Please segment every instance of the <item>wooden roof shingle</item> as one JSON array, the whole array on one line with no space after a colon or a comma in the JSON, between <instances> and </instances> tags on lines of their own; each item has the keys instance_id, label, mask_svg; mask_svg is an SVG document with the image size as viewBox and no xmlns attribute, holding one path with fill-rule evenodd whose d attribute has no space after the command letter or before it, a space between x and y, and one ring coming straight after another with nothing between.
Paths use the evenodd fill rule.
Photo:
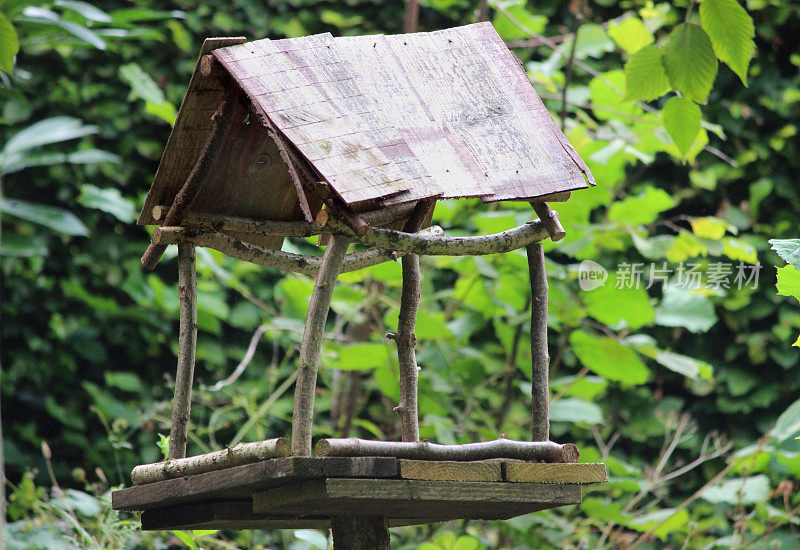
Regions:
<instances>
[{"instance_id":1,"label":"wooden roof shingle","mask_svg":"<svg viewBox=\"0 0 800 550\"><path fill-rule=\"evenodd\" d=\"M203 53L211 52L222 68L250 99L267 131L248 129L249 146L237 148L235 135L228 146L244 155L235 162L223 162L205 185L192 209L271 219L308 219L315 205L298 205L298 172L327 183L344 202L358 210L359 204L389 205L426 198L480 197L483 201L524 200L581 189L594 182L589 171L547 111L522 67L488 22L438 31L389 36L377 35L335 38L329 34L279 40L218 39L206 42ZM225 93L219 79L204 78L196 70L138 223L153 223L152 206L170 204L192 167L211 126L209 118ZM269 138L276 135L289 147L292 158ZM257 168L271 157L284 159L268 163L271 169ZM254 134L260 132L267 144L257 145Z\"/></svg>"}]
</instances>

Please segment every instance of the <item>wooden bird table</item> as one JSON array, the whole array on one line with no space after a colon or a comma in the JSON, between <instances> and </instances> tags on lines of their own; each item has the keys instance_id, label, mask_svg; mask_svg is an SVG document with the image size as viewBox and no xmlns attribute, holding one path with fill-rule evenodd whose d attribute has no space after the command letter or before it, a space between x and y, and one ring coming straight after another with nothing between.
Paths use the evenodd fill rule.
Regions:
<instances>
[{"instance_id":1,"label":"wooden bird table","mask_svg":"<svg viewBox=\"0 0 800 550\"><path fill-rule=\"evenodd\" d=\"M236 529L329 528L338 518L359 517L383 518L391 526L413 525L461 519L497 520L509 518L554 507L581 503L582 486L608 481L605 465L592 463L544 463L499 459L464 462L396 459L388 457L281 457L245 465L141 485L116 491L111 495L114 510L142 511L142 529L147 530L176 529Z\"/></svg>"},{"instance_id":2,"label":"wooden bird table","mask_svg":"<svg viewBox=\"0 0 800 550\"><path fill-rule=\"evenodd\" d=\"M177 246L180 307L179 355L167 461L137 466L130 477L135 486L112 493L114 510L141 511L143 529L226 529L331 527L336 548L389 548L388 527L462 519L503 519L581 501L582 485L608 481L604 464L579 464L577 446L549 441L548 278L542 241L563 239L565 231L548 201L566 201L572 192L594 185L593 177L541 102L519 62L488 22L435 32L391 36L335 37L327 34L272 41L219 38L206 41L138 223L157 224L141 263L153 270L169 244ZM525 248L531 291L531 441L496 440L458 445L439 445L420 440L415 326L421 294L420 256L471 256L510 253ZM198 456L186 457L197 338L196 246L214 249L236 259L315 278L298 359L290 441L281 438L249 443ZM313 417L320 357L333 291L339 275L402 258L402 289L397 330L386 334L397 346L400 398L397 407L402 441L323 439L312 456ZM436 200L473 197L486 201L529 201L539 219L490 235L448 236L431 222ZM283 251L284 238L318 236L325 252L317 256Z\"/></svg>"}]
</instances>

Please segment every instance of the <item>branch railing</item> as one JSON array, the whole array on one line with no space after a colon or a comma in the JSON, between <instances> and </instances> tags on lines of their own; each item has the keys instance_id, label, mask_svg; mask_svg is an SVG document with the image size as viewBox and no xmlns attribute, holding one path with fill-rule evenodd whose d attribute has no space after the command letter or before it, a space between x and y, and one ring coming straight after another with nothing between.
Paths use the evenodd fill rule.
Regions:
<instances>
[{"instance_id":1,"label":"branch railing","mask_svg":"<svg viewBox=\"0 0 800 550\"><path fill-rule=\"evenodd\" d=\"M541 243L547 237L556 242L566 235L557 215L545 202L531 203L539 218L509 230L487 235L450 237L438 226L419 229L430 216L432 204L421 202L415 206L404 205L360 216L373 224L394 224L405 220L403 231L369 226L358 231L333 213L323 209L313 222L295 221L271 221L187 211L181 212L180 225L163 225L153 231L151 247L158 254L171 243L187 249L199 246L211 248L238 259L285 271L305 274L316 278L303 335L293 411L291 454L310 457L314 400L319 359L332 294L338 274L368 267L403 256L403 297L398 331L387 335L396 341L401 365L401 401L396 409L401 419L402 442L327 439L320 442L316 452L321 456L402 456L429 459L470 460L499 457L566 462L577 461L577 449L571 444L561 445L549 441L547 362L547 287ZM420 293L419 255L484 255L510 252L524 247L528 254L532 293L538 299L532 308L533 442L519 442L504 440L455 446L442 446L420 441L416 398L418 369L414 352L414 328ZM254 235L298 236L331 235L323 257L268 249L233 236L232 232ZM189 412L184 382L175 406L180 421L172 425L180 443ZM150 465L147 473L158 477L167 475L164 464ZM194 351L194 341L180 341L180 357ZM346 253L350 243L365 245L367 249ZM204 468L221 462L215 454L214 460L200 460ZM183 270L194 267L194 257L181 264ZM178 376L191 371L181 363ZM178 449L170 458L186 456ZM182 462L175 467L175 472L182 472ZM192 324L182 319L182 329ZM187 295L193 298L192 288L186 288ZM186 461L194 467L197 458ZM227 454L222 463L231 461ZM278 455L286 452L283 445Z\"/></svg>"}]
</instances>

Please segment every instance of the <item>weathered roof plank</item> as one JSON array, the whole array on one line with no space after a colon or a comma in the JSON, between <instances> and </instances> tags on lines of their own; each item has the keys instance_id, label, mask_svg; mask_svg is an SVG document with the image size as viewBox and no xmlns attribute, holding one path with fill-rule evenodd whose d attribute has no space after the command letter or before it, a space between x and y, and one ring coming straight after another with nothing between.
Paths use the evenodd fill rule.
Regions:
<instances>
[{"instance_id":1,"label":"weathered roof plank","mask_svg":"<svg viewBox=\"0 0 800 550\"><path fill-rule=\"evenodd\" d=\"M281 200L278 205L260 206L263 201L275 203L276 194L285 194L288 202L300 202L306 219L314 215L319 201L309 207L302 190L322 179L355 211L430 198L480 197L485 201L534 199L538 197L559 196L594 183L591 174L542 103L522 67L488 22L439 31L390 36L378 35L335 38L328 33L291 39L244 42L240 38L206 42L202 54L211 52L253 104L257 130L240 133L248 139L244 150L255 164L268 151L292 150L291 159L282 153L286 174L222 163L194 207L235 208L254 217L278 216L280 220L299 216L302 211ZM196 161L223 93L225 82L203 76L196 70L139 222L152 224L152 206L170 203ZM260 130L263 140L280 142L269 146L256 143ZM233 171L236 190L225 183ZM230 197L232 191L245 197L238 202Z\"/></svg>"}]
</instances>

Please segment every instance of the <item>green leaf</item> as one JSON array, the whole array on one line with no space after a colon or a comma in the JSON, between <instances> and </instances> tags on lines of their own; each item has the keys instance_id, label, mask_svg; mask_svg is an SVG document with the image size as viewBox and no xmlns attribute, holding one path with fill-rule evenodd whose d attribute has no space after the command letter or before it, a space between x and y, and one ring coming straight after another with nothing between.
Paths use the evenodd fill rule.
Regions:
<instances>
[{"instance_id":1,"label":"green leaf","mask_svg":"<svg viewBox=\"0 0 800 550\"><path fill-rule=\"evenodd\" d=\"M551 421L560 421L574 423L599 424L603 422L603 418L601 410L596 404L577 398L562 398L551 403L549 411Z\"/></svg>"},{"instance_id":2,"label":"green leaf","mask_svg":"<svg viewBox=\"0 0 800 550\"><path fill-rule=\"evenodd\" d=\"M666 285L664 289L662 301L656 309L655 323L659 325L673 327L681 327L695 333L708 331L716 322L717 318L713 306L707 296L673 285Z\"/></svg>"},{"instance_id":3,"label":"green leaf","mask_svg":"<svg viewBox=\"0 0 800 550\"><path fill-rule=\"evenodd\" d=\"M687 259L700 255L705 256L708 252L706 246L693 234L685 230L681 230L677 237L672 240L672 245L667 251L666 256L669 261L676 263L681 262Z\"/></svg>"},{"instance_id":4,"label":"green leaf","mask_svg":"<svg viewBox=\"0 0 800 550\"><path fill-rule=\"evenodd\" d=\"M758 475L745 478L730 479L726 480L719 485L710 487L700 493L700 497L712 503L724 503L734 505L739 503L746 504L754 504L767 501L770 490L769 478L765 475Z\"/></svg>"},{"instance_id":5,"label":"green leaf","mask_svg":"<svg viewBox=\"0 0 800 550\"><path fill-rule=\"evenodd\" d=\"M377 368L387 363L389 357L387 353L387 344L379 343L357 343L342 347L339 351L338 360L332 363L331 367L337 368L341 370L369 370Z\"/></svg>"},{"instance_id":6,"label":"green leaf","mask_svg":"<svg viewBox=\"0 0 800 550\"><path fill-rule=\"evenodd\" d=\"M728 225L725 221L715 217L707 216L709 217L693 218L690 223L694 234L699 237L715 240L721 239L726 233Z\"/></svg>"},{"instance_id":7,"label":"green leaf","mask_svg":"<svg viewBox=\"0 0 800 550\"><path fill-rule=\"evenodd\" d=\"M655 356L655 360L663 366L671 370L694 380L704 379L709 380L713 380L713 370L712 366L705 362L691 357L667 351L660 351Z\"/></svg>"},{"instance_id":8,"label":"green leaf","mask_svg":"<svg viewBox=\"0 0 800 550\"><path fill-rule=\"evenodd\" d=\"M196 550L197 546L192 537L191 532L173 530L171 533L192 550Z\"/></svg>"},{"instance_id":9,"label":"green leaf","mask_svg":"<svg viewBox=\"0 0 800 550\"><path fill-rule=\"evenodd\" d=\"M121 160L119 156L109 152L97 149L86 149L67 154L65 160L68 162L74 164L87 164L112 163L119 163Z\"/></svg>"},{"instance_id":10,"label":"green leaf","mask_svg":"<svg viewBox=\"0 0 800 550\"><path fill-rule=\"evenodd\" d=\"M500 9L497 9L495 17L492 23L497 33L505 40L517 40L530 38L530 34L527 30L537 33L543 32L547 23L547 18L543 16L534 14L527 10L525 0L500 0L497 5L502 6L509 15L505 15Z\"/></svg>"},{"instance_id":11,"label":"green leaf","mask_svg":"<svg viewBox=\"0 0 800 550\"><path fill-rule=\"evenodd\" d=\"M647 532L655 528L653 534L664 542L669 535L682 528L689 522L689 515L686 509L682 509L678 511L671 509L664 509L642 515L637 517L629 522L627 526L632 529L641 532Z\"/></svg>"},{"instance_id":12,"label":"green leaf","mask_svg":"<svg viewBox=\"0 0 800 550\"><path fill-rule=\"evenodd\" d=\"M599 107L594 110L594 114L601 119L622 119L627 125L630 121L630 116L637 116L641 114L642 109L630 101L626 101L624 96L626 87L624 70L613 70L601 74L601 77L593 77L589 84L591 103Z\"/></svg>"},{"instance_id":13,"label":"green leaf","mask_svg":"<svg viewBox=\"0 0 800 550\"><path fill-rule=\"evenodd\" d=\"M154 103L150 101L145 101L145 112L154 116L173 126L177 118L177 113L173 104L165 100L161 103Z\"/></svg>"},{"instance_id":14,"label":"green leaf","mask_svg":"<svg viewBox=\"0 0 800 550\"><path fill-rule=\"evenodd\" d=\"M159 438L158 442L156 443L162 454L164 460L168 459L169 454L169 446L170 436L168 435L158 434Z\"/></svg>"},{"instance_id":15,"label":"green leaf","mask_svg":"<svg viewBox=\"0 0 800 550\"><path fill-rule=\"evenodd\" d=\"M702 26L710 38L714 51L719 59L724 62L738 75L745 86L747 86L747 74L749 63L755 52L755 45L754 40L755 32L753 20L743 7L735 0L703 0L700 4L699 10Z\"/></svg>"},{"instance_id":16,"label":"green leaf","mask_svg":"<svg viewBox=\"0 0 800 550\"><path fill-rule=\"evenodd\" d=\"M17 153L41 146L70 140L96 133L99 129L95 126L84 125L80 119L69 117L54 117L37 122L18 132L8 141L3 149L3 154Z\"/></svg>"},{"instance_id":17,"label":"green leaf","mask_svg":"<svg viewBox=\"0 0 800 550\"><path fill-rule=\"evenodd\" d=\"M647 101L659 98L670 90L670 83L663 66L661 50L655 46L645 46L631 56L625 65L626 99L631 100L643 100Z\"/></svg>"},{"instance_id":18,"label":"green leaf","mask_svg":"<svg viewBox=\"0 0 800 550\"><path fill-rule=\"evenodd\" d=\"M645 26L641 19L634 17L630 17L618 23L614 23L608 27L608 34L627 54L632 54L653 43L655 39L653 35Z\"/></svg>"},{"instance_id":19,"label":"green leaf","mask_svg":"<svg viewBox=\"0 0 800 550\"><path fill-rule=\"evenodd\" d=\"M612 327L618 327L621 323L630 328L636 329L654 322L655 312L649 301L649 296L644 288L615 288L615 277L609 277L607 284L590 291L582 292L582 298L589 314L600 322Z\"/></svg>"},{"instance_id":20,"label":"green leaf","mask_svg":"<svg viewBox=\"0 0 800 550\"><path fill-rule=\"evenodd\" d=\"M106 50L106 44L104 40L94 32L88 28L75 22L62 19L59 15L48 9L30 6L23 10L22 15L16 19L24 21L57 27L71 34L80 40L101 50Z\"/></svg>"},{"instance_id":21,"label":"green leaf","mask_svg":"<svg viewBox=\"0 0 800 550\"><path fill-rule=\"evenodd\" d=\"M788 296L793 296L800 301L800 270L795 269L792 265L788 265L777 269L777 283L776 285L779 295Z\"/></svg>"},{"instance_id":22,"label":"green leaf","mask_svg":"<svg viewBox=\"0 0 800 550\"><path fill-rule=\"evenodd\" d=\"M772 239L768 241L774 251L785 261L795 268L800 270L800 239Z\"/></svg>"},{"instance_id":23,"label":"green leaf","mask_svg":"<svg viewBox=\"0 0 800 550\"><path fill-rule=\"evenodd\" d=\"M96 7L90 3L78 0L56 0L54 3L55 6L66 8L76 12L83 16L85 19L98 22L107 23L112 21L111 17L105 12Z\"/></svg>"},{"instance_id":24,"label":"green leaf","mask_svg":"<svg viewBox=\"0 0 800 550\"><path fill-rule=\"evenodd\" d=\"M643 192L614 203L609 210L608 216L610 220L623 224L637 225L653 223L660 213L675 207L676 201L665 191L648 185Z\"/></svg>"},{"instance_id":25,"label":"green leaf","mask_svg":"<svg viewBox=\"0 0 800 550\"><path fill-rule=\"evenodd\" d=\"M88 518L98 516L102 513L104 508L101 500L87 493L73 489L68 488L53 498L50 502L53 506L65 511L76 512L81 515Z\"/></svg>"},{"instance_id":26,"label":"green leaf","mask_svg":"<svg viewBox=\"0 0 800 550\"><path fill-rule=\"evenodd\" d=\"M800 399L798 399L783 412L778 418L774 426L769 432L769 436L776 440L778 443L796 435L800 430Z\"/></svg>"},{"instance_id":27,"label":"green leaf","mask_svg":"<svg viewBox=\"0 0 800 550\"><path fill-rule=\"evenodd\" d=\"M293 534L296 539L306 542L312 548L319 550L326 550L328 547L328 541L326 535L325 535L319 531L310 529L299 529L293 531Z\"/></svg>"},{"instance_id":28,"label":"green leaf","mask_svg":"<svg viewBox=\"0 0 800 550\"><path fill-rule=\"evenodd\" d=\"M731 237L723 239L723 254L727 257L733 260L754 264L758 262L756 248L744 240Z\"/></svg>"},{"instance_id":29,"label":"green leaf","mask_svg":"<svg viewBox=\"0 0 800 550\"><path fill-rule=\"evenodd\" d=\"M665 129L682 155L685 157L700 130L701 114L699 107L692 101L683 97L671 97L666 103L662 111L662 115Z\"/></svg>"},{"instance_id":30,"label":"green leaf","mask_svg":"<svg viewBox=\"0 0 800 550\"><path fill-rule=\"evenodd\" d=\"M590 369L594 372L611 380L620 382L624 385L635 385L642 384L648 381L651 373L636 352L609 337L601 337L593 336L581 330L574 330L569 337L574 352L584 366Z\"/></svg>"},{"instance_id":31,"label":"green leaf","mask_svg":"<svg viewBox=\"0 0 800 550\"><path fill-rule=\"evenodd\" d=\"M91 208L103 211L112 215L122 222L132 222L136 217L135 207L132 201L124 198L118 189L114 188L107 188L103 189L89 184L85 184L81 186L81 192L78 198L78 202L87 208Z\"/></svg>"},{"instance_id":32,"label":"green leaf","mask_svg":"<svg viewBox=\"0 0 800 550\"><path fill-rule=\"evenodd\" d=\"M106 385L116 387L124 391L135 393L143 391L145 388L139 376L134 373L122 371L112 372L104 372L104 378Z\"/></svg>"},{"instance_id":33,"label":"green leaf","mask_svg":"<svg viewBox=\"0 0 800 550\"><path fill-rule=\"evenodd\" d=\"M14 65L14 58L19 49L19 42L16 30L12 24L6 16L0 13L0 70L10 75Z\"/></svg>"},{"instance_id":34,"label":"green leaf","mask_svg":"<svg viewBox=\"0 0 800 550\"><path fill-rule=\"evenodd\" d=\"M40 235L25 235L18 233L9 231L4 229L0 237L0 256L24 257L45 256L48 251L45 239Z\"/></svg>"},{"instance_id":35,"label":"green leaf","mask_svg":"<svg viewBox=\"0 0 800 550\"><path fill-rule=\"evenodd\" d=\"M685 96L699 103L705 103L713 85L717 70L717 60L710 39L700 26L690 23L684 23L679 25L670 33L669 40L663 51L663 63L671 85Z\"/></svg>"},{"instance_id":36,"label":"green leaf","mask_svg":"<svg viewBox=\"0 0 800 550\"><path fill-rule=\"evenodd\" d=\"M65 209L12 199L3 199L0 203L0 210L4 213L35 223L42 225L63 234L77 236L87 236L89 232L85 225L73 214Z\"/></svg>"},{"instance_id":37,"label":"green leaf","mask_svg":"<svg viewBox=\"0 0 800 550\"><path fill-rule=\"evenodd\" d=\"M582 59L589 57L601 58L605 53L613 51L613 43L608 37L605 30L599 25L595 24L584 24L578 29L577 38L577 44L575 50L575 58ZM569 51L571 47L571 39L562 45L563 51Z\"/></svg>"},{"instance_id":38,"label":"green leaf","mask_svg":"<svg viewBox=\"0 0 800 550\"><path fill-rule=\"evenodd\" d=\"M163 92L149 75L136 63L130 63L120 67L119 73L121 79L127 83L131 88L131 96L157 104L165 103L165 97Z\"/></svg>"}]
</instances>

